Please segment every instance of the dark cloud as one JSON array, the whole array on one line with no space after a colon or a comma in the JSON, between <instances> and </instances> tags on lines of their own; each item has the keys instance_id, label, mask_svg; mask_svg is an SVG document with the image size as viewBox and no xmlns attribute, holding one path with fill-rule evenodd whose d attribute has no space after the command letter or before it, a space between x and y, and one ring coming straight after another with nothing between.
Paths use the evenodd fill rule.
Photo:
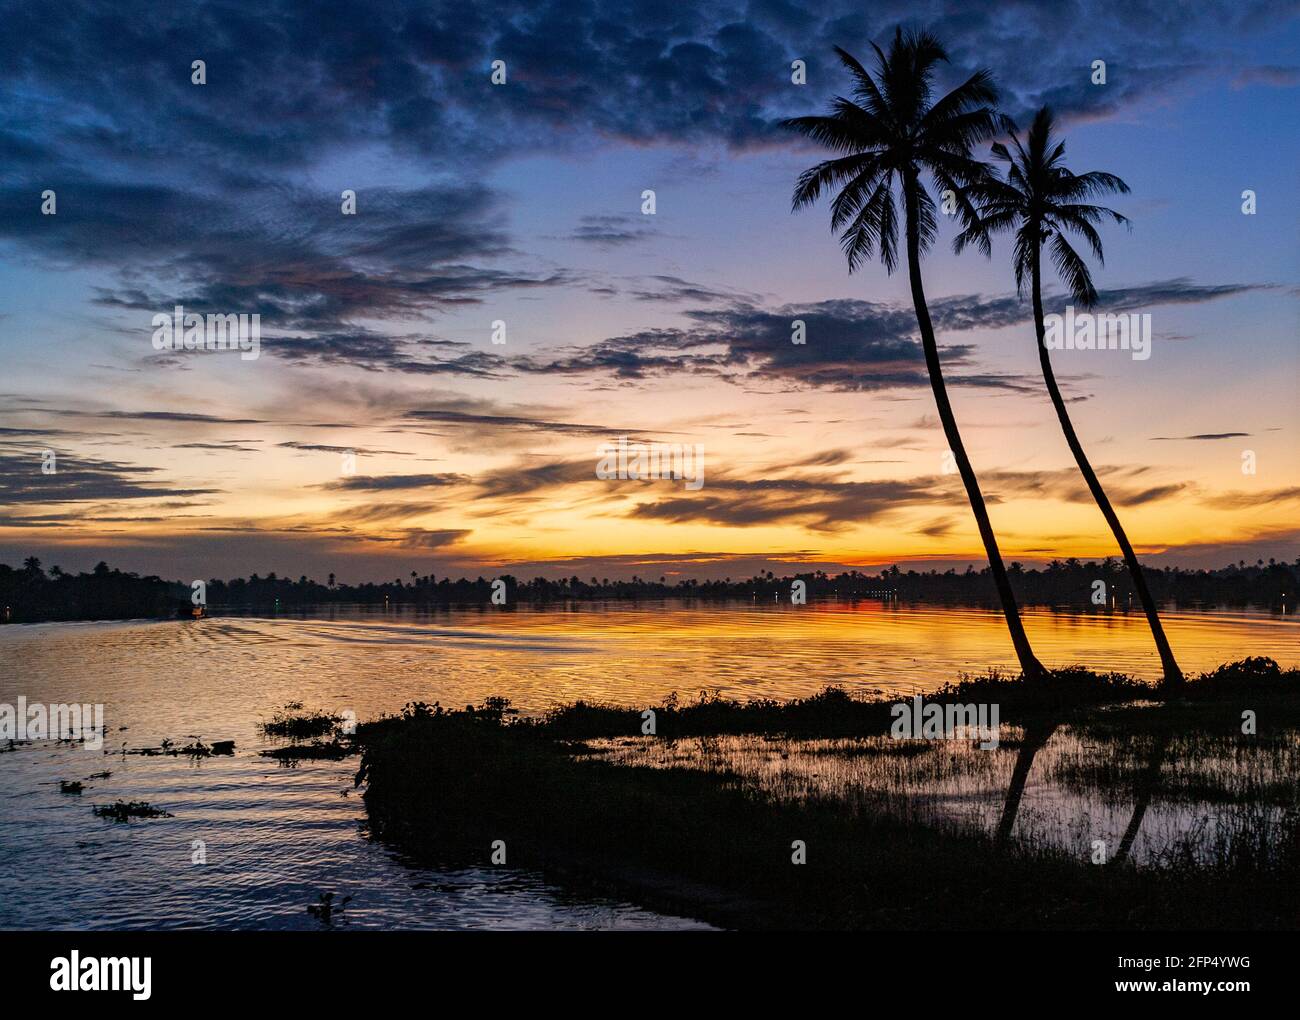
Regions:
<instances>
[{"instance_id":1,"label":"dark cloud","mask_svg":"<svg viewBox=\"0 0 1300 1020\"><path fill-rule=\"evenodd\" d=\"M467 476L451 473L433 473L378 476L351 476L320 486L325 489L340 491L393 491L457 485L469 481Z\"/></svg>"},{"instance_id":2,"label":"dark cloud","mask_svg":"<svg viewBox=\"0 0 1300 1020\"><path fill-rule=\"evenodd\" d=\"M407 547L422 550L440 549L459 542L472 532L468 529L442 529L434 530L413 528L406 530L400 540L401 544Z\"/></svg>"},{"instance_id":3,"label":"dark cloud","mask_svg":"<svg viewBox=\"0 0 1300 1020\"><path fill-rule=\"evenodd\" d=\"M1161 436L1151 437L1153 441L1216 441L1225 439L1249 437L1252 433L1240 432L1224 432L1222 433L1206 433L1175 437Z\"/></svg>"},{"instance_id":4,"label":"dark cloud","mask_svg":"<svg viewBox=\"0 0 1300 1020\"><path fill-rule=\"evenodd\" d=\"M572 376L607 374L625 380L687 373L718 377L745 385L856 391L929 386L913 308L854 299L840 299L771 309L739 301L720 308L694 308L684 312L694 325L644 330L582 346L510 361L513 370L529 374ZM983 329L1000 329L1029 321L1030 304L1013 296L958 295L931 301L930 312L940 336ZM1102 292L1101 305L1112 310L1148 309L1157 305L1198 303L1270 288L1251 284L1202 285L1180 278ZM1035 393L1041 388L1034 380L974 370L974 345L950 342L941 348L946 380L952 385ZM804 344L793 343L796 320L804 324ZM1048 307L1065 300L1051 292L1044 297Z\"/></svg>"},{"instance_id":5,"label":"dark cloud","mask_svg":"<svg viewBox=\"0 0 1300 1020\"><path fill-rule=\"evenodd\" d=\"M176 444L175 449L194 449L212 451L249 453L258 453L263 452L256 447L246 446L233 442L219 443L192 442L190 443Z\"/></svg>"},{"instance_id":6,"label":"dark cloud","mask_svg":"<svg viewBox=\"0 0 1300 1020\"><path fill-rule=\"evenodd\" d=\"M668 303L705 303L734 302L745 297L734 292L708 287L670 275L654 275L644 279L640 285L629 288L628 293L637 301Z\"/></svg>"},{"instance_id":7,"label":"dark cloud","mask_svg":"<svg viewBox=\"0 0 1300 1020\"><path fill-rule=\"evenodd\" d=\"M286 441L275 444L279 447L305 452L320 452L336 454L377 455L410 456L415 455L407 451L403 451L350 446L342 446L292 441Z\"/></svg>"},{"instance_id":8,"label":"dark cloud","mask_svg":"<svg viewBox=\"0 0 1300 1020\"><path fill-rule=\"evenodd\" d=\"M93 412L77 410L61 410L49 412L57 414L90 416L109 419L156 422L192 423L230 425L262 425L269 424L264 419L230 418L213 415L189 412L157 411L111 411Z\"/></svg>"},{"instance_id":9,"label":"dark cloud","mask_svg":"<svg viewBox=\"0 0 1300 1020\"><path fill-rule=\"evenodd\" d=\"M156 468L85 457L58 456L54 462L55 472L47 474L42 471L43 458L34 453L23 451L0 456L0 505L33 504L37 505L93 501L138 499L165 496L170 497L202 495L220 492L216 489L172 487L162 483Z\"/></svg>"},{"instance_id":10,"label":"dark cloud","mask_svg":"<svg viewBox=\"0 0 1300 1020\"><path fill-rule=\"evenodd\" d=\"M1119 311L1136 311L1164 305L1195 304L1239 296L1250 293L1277 289L1275 285L1265 284L1198 284L1184 277L1119 289L1103 290L1098 291L1098 307ZM1054 298L1058 302L1065 302L1064 298Z\"/></svg>"},{"instance_id":11,"label":"dark cloud","mask_svg":"<svg viewBox=\"0 0 1300 1020\"><path fill-rule=\"evenodd\" d=\"M531 497L544 491L560 488L579 482L597 482L595 473L596 459L593 455L592 459L572 460L557 460L536 464L522 463L486 472L475 478L479 491L484 497L499 498Z\"/></svg>"},{"instance_id":12,"label":"dark cloud","mask_svg":"<svg viewBox=\"0 0 1300 1020\"><path fill-rule=\"evenodd\" d=\"M957 517L943 517L917 529L917 533L927 537L936 538L946 537L954 531L962 523Z\"/></svg>"},{"instance_id":13,"label":"dark cloud","mask_svg":"<svg viewBox=\"0 0 1300 1020\"><path fill-rule=\"evenodd\" d=\"M416 409L405 413L405 419L414 422L429 422L477 428L502 429L520 429L528 431L579 436L597 436L641 434L640 430L631 429L613 430L604 426L563 422L522 415L476 413L438 408L440 409Z\"/></svg>"},{"instance_id":14,"label":"dark cloud","mask_svg":"<svg viewBox=\"0 0 1300 1020\"><path fill-rule=\"evenodd\" d=\"M607 373L624 379L688 373L713 376L747 384L778 384L785 387L860 390L929 386L920 343L914 337L916 319L912 310L857 300L836 300L769 310L745 304L719 309L695 309L686 313L695 326L648 330L557 353L553 358L521 359L514 364L520 371L564 375ZM1019 390L1024 384L1012 377L953 373L952 383ZM944 352L946 364L958 368L969 364L973 348L968 345L948 345ZM804 322L805 343L792 343L794 321Z\"/></svg>"},{"instance_id":15,"label":"dark cloud","mask_svg":"<svg viewBox=\"0 0 1300 1020\"><path fill-rule=\"evenodd\" d=\"M1076 468L1071 467L1056 470L1032 471L989 471L979 473L987 501L995 503L1027 498L1055 499L1065 502L1091 504L1094 499ZM1103 465L1095 469L1112 504L1129 507L1158 502L1195 493L1196 487L1190 483L1156 483L1149 480L1155 469L1148 466Z\"/></svg>"},{"instance_id":16,"label":"dark cloud","mask_svg":"<svg viewBox=\"0 0 1300 1020\"><path fill-rule=\"evenodd\" d=\"M719 140L736 147L771 143L775 119L796 103L804 109L844 86L830 48L837 43L863 55L901 20L930 28L945 38L953 58L952 78L989 65L1003 82L1014 110L1052 98L1066 111L1099 116L1200 73L1222 69L1240 81L1290 82L1295 67L1224 62L1226 41L1275 28L1295 13L1287 0L1206 3L1193 8L1076 0L1065 6L1029 0L986 6L943 0L865 6L838 0L808 9L779 0L741 4L728 0L668 6L649 0L514 0L468 5L447 0L389 0L364 11L340 1L303 5L290 0L177 0L143 18L129 5L89 2L68 6L54 19L42 4L7 3L0 63L7 92L19 83L44 102L20 105L1 121L7 157L23 167L47 158L52 144L41 127L46 103L62 102L85 113L61 126L57 151L66 158L152 169L183 146L193 166L213 165L230 186L247 185L282 168L299 168L334 147L387 143L440 166L467 159L484 161L527 149L572 147L588 132L637 142ZM796 56L809 62L809 86L792 89L788 65ZM1088 65L1098 56L1108 60L1108 85L1091 86ZM197 54L207 61L207 86L190 85L190 61ZM507 61L508 84L494 87L488 79L492 59Z\"/></svg>"},{"instance_id":17,"label":"dark cloud","mask_svg":"<svg viewBox=\"0 0 1300 1020\"><path fill-rule=\"evenodd\" d=\"M706 478L704 490L641 502L624 516L678 523L706 523L737 527L777 524L797 524L814 531L833 531L880 518L906 507L920 505L954 505L964 502L964 496L944 479L845 481L823 476L796 476L784 478L741 479L728 477Z\"/></svg>"},{"instance_id":18,"label":"dark cloud","mask_svg":"<svg viewBox=\"0 0 1300 1020\"><path fill-rule=\"evenodd\" d=\"M346 526L385 524L396 521L403 521L433 513L442 508L440 504L405 502L383 502L350 506L331 514L330 521Z\"/></svg>"},{"instance_id":19,"label":"dark cloud","mask_svg":"<svg viewBox=\"0 0 1300 1020\"><path fill-rule=\"evenodd\" d=\"M142 334L151 314L181 302L193 312L259 312L270 353L299 363L338 363L417 374L497 379L506 366L490 351L443 349L373 334L358 322L416 321L502 292L574 285L567 272L533 266L511 245L502 196L484 182L495 162L527 152L589 151L605 138L632 143L714 143L741 149L798 143L774 126L785 115L816 110L847 84L830 51L839 44L864 54L900 20L932 28L949 42L953 80L988 65L1002 78L1013 114L1052 99L1066 115L1101 117L1199 75L1222 70L1241 82L1290 83L1294 66L1225 64L1223 41L1275 27L1295 12L1284 0L1211 4L1175 13L1155 5L1073 0L1067 11L1031 0L982 7L946 0L867 7L842 0L807 11L782 0L664 5L646 0L505 0L472 6L449 0L385 0L369 11L339 2L303 5L292 0L175 0L144 18L129 5L86 1L51 12L38 4L5 3L0 44L0 91L20 99L0 109L0 239L45 266L107 268L117 281L98 290L101 306L138 314ZM861 345L759 355L751 370L791 384L856 389L920 384L896 330L885 329ZM393 154L429 172L424 186L359 188L355 217L340 214L348 154ZM735 303L736 297L668 275L629 292L645 302ZM574 240L612 247L645 235L644 218L591 214L574 230ZM614 342L594 355L623 377L661 370L665 362L639 360ZM58 217L41 216L37 196L48 186L58 192ZM1109 61L1107 86L1090 85L1087 66L1098 56ZM809 62L809 86L792 87L788 67L795 57ZM972 375L957 384L1015 388L1012 380ZM743 315L734 311L700 328L730 330ZM190 61L206 61L207 84L190 84ZM507 62L507 84L490 83L490 62ZM864 353L865 371L834 359ZM720 367L693 351L690 363L707 370Z\"/></svg>"}]
</instances>

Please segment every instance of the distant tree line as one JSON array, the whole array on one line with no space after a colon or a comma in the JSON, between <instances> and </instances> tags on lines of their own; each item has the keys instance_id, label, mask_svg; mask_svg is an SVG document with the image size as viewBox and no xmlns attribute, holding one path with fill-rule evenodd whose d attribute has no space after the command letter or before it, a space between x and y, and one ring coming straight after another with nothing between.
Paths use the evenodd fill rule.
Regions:
<instances>
[{"instance_id":1,"label":"distant tree line","mask_svg":"<svg viewBox=\"0 0 1300 1020\"><path fill-rule=\"evenodd\" d=\"M454 579L411 573L407 579L351 585L337 582L331 573L324 584L302 575L296 580L270 573L223 581L215 578L205 582L208 606L265 609L335 603L441 605L492 604L493 581L503 580L506 605L574 600L685 598L705 600L738 599L791 603L795 581L802 581L806 598L888 598L906 602L994 605L998 594L988 569L905 571L893 565L876 573L853 571L832 574L815 570L778 578L770 571L744 579L698 580L579 578L521 580L507 573L496 578ZM36 557L29 557L19 569L0 563L0 620L7 622L171 616L189 613L191 585L109 568L103 561L88 573L68 574L56 566L46 571ZM1153 596L1160 602L1191 606L1255 606L1294 611L1300 582L1300 557L1293 563L1260 560L1253 564L1241 562L1217 570L1145 569ZM1069 559L1030 569L1013 562L1008 571L1019 599L1024 603L1079 608L1137 608L1130 577L1121 560L1109 558L1100 562Z\"/></svg>"},{"instance_id":2,"label":"distant tree line","mask_svg":"<svg viewBox=\"0 0 1300 1020\"><path fill-rule=\"evenodd\" d=\"M177 608L188 602L189 587L153 576L143 576L110 568L102 561L89 573L69 574L56 565L46 572L37 557L28 557L20 569L0 563L0 622L27 622L53 620L119 619L176 615Z\"/></svg>"}]
</instances>

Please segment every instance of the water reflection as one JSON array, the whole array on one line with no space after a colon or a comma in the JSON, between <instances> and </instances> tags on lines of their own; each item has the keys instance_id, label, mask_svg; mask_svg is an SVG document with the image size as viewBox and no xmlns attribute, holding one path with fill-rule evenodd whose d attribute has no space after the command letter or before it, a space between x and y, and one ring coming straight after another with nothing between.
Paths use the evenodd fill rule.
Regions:
<instances>
[{"instance_id":1,"label":"water reflection","mask_svg":"<svg viewBox=\"0 0 1300 1020\"><path fill-rule=\"evenodd\" d=\"M656 704L671 691L717 690L731 696L801 697L836 683L856 694L925 692L959 675L1013 662L1003 624L993 611L864 603L800 607L673 604L480 611L328 607L318 613L272 619L215 615L202 621L0 626L0 699L105 704L108 751L194 738L236 741L235 756L200 760L98 754L40 742L0 756L0 927L318 927L305 908L326 892L352 896L347 923L363 927L636 927L686 924L615 902L569 898L535 876L489 869L417 870L367 839L364 810L351 790L352 762L306 762L291 771L260 757L259 721L290 700L371 719L416 700L461 705L503 693L528 712L580 698L632 705ZM1171 784L1168 762L1189 752L1177 739L1109 749L1121 763L1141 754L1154 781L1116 794L1086 733L1064 724L997 752L965 755L951 745L919 751L808 740L780 747L762 739L717 738L706 747L680 741L656 752L680 763L723 763L778 793L844 796L851 803L897 806L979 824L991 834L1081 849L1101 837L1137 862L1151 860L1185 837L1192 812L1206 812L1190 784ZM1160 669L1141 615L1073 615L1033 610L1025 615L1036 649L1050 665L1079 662L1156 678ZM1167 627L1181 662L1193 672L1251 653L1296 662L1295 620L1248 613L1168 614ZM1198 759L1194 772L1207 782L1279 790L1300 771L1293 748L1273 747L1267 761L1239 758L1225 745ZM1281 793L1248 818L1227 802L1214 804L1205 847L1278 818ZM148 800L176 817L119 825L93 817L90 805L118 800ZM83 794L60 794L59 781L83 781ZM207 848L207 865L192 864L195 840Z\"/></svg>"}]
</instances>

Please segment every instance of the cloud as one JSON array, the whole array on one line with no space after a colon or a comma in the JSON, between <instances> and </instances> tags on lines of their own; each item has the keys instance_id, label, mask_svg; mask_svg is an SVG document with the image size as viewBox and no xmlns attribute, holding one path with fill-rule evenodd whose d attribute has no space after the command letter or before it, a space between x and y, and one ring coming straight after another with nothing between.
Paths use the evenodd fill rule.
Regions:
<instances>
[{"instance_id":1,"label":"cloud","mask_svg":"<svg viewBox=\"0 0 1300 1020\"><path fill-rule=\"evenodd\" d=\"M407 333L387 336L375 323L417 323L506 294L585 285L585 280L520 253L509 231L507 198L487 183L496 164L526 154L589 152L605 142L751 150L801 144L775 125L785 115L816 110L847 84L831 53L834 44L865 52L901 19L935 28L951 45L953 79L987 64L1000 74L1013 113L1051 98L1066 115L1102 117L1221 67L1222 40L1265 32L1290 15L1285 5L1267 0L1170 15L1147 5L1079 1L1064 33L1061 14L1028 0L982 11L940 1L920 10L866 10L853 0L835 0L811 13L779 0L740 6L721 0L662 10L638 0L497 0L467 12L461 3L393 0L371 18L339 4L306 9L290 0L177 0L149 19L109 5L74 5L54 19L32 4L8 11L0 52L0 91L24 97L0 113L5 175L0 181L0 239L38 266L100 270L97 303L116 312L120 329L147 331L150 315L179 303L196 312L259 313L268 354L294 363L491 380L519 370L571 374L592 361L626 379L668 371L667 357L638 359L634 338L533 365ZM755 351L737 337L728 362L688 349L689 369L733 373L747 360L752 381L851 390L921 385L910 333L885 324L859 346L828 333L821 349ZM734 307L741 296L664 273L627 289L636 301ZM578 244L624 246L654 230L643 217L588 212L569 235ZM341 215L340 195L354 166L391 159L403 184L356 188L357 215ZM789 329L744 315L737 305L717 319L697 318L698 331L727 333L742 325L764 342ZM1288 65L1238 65L1233 80L1285 81L1296 70ZM953 384L1016 390L1012 378L970 371ZM1111 73L1104 90L1090 85L1085 70L1095 53L1106 53ZM33 197L49 186L59 192L58 218L42 216ZM788 67L795 57L809 61L809 87L791 88ZM206 60L208 84L192 85L186 53ZM509 67L507 85L489 82L489 61L499 58ZM1161 38L1156 56L1144 40Z\"/></svg>"},{"instance_id":2,"label":"cloud","mask_svg":"<svg viewBox=\"0 0 1300 1020\"><path fill-rule=\"evenodd\" d=\"M243 453L261 453L262 451L255 447L242 445L238 443L230 442L207 443L203 442L175 444L175 449L194 449L212 451Z\"/></svg>"},{"instance_id":3,"label":"cloud","mask_svg":"<svg viewBox=\"0 0 1300 1020\"><path fill-rule=\"evenodd\" d=\"M321 488L337 491L391 491L451 486L465 483L469 480L467 476L450 473L434 473L379 476L351 476L322 485Z\"/></svg>"},{"instance_id":4,"label":"cloud","mask_svg":"<svg viewBox=\"0 0 1300 1020\"><path fill-rule=\"evenodd\" d=\"M404 414L405 420L413 422L427 422L493 429L520 429L535 432L582 436L599 436L640 434L641 430L631 429L614 430L604 426L563 422L522 415L476 413L445 409L413 409Z\"/></svg>"},{"instance_id":5,"label":"cloud","mask_svg":"<svg viewBox=\"0 0 1300 1020\"><path fill-rule=\"evenodd\" d=\"M347 453L361 455L376 455L415 456L408 451L377 449L355 446L342 446L292 441L286 441L275 444L280 448L284 448L307 452L319 452L341 454Z\"/></svg>"},{"instance_id":6,"label":"cloud","mask_svg":"<svg viewBox=\"0 0 1300 1020\"><path fill-rule=\"evenodd\" d=\"M927 537L936 538L945 537L953 532L962 523L957 517L943 517L917 529L917 533Z\"/></svg>"},{"instance_id":7,"label":"cloud","mask_svg":"<svg viewBox=\"0 0 1300 1020\"><path fill-rule=\"evenodd\" d=\"M549 461L539 464L522 463L485 472L476 477L476 481L480 494L485 497L502 498L530 497L542 491L558 489L575 483L596 481L595 471L596 457L590 459Z\"/></svg>"},{"instance_id":8,"label":"cloud","mask_svg":"<svg viewBox=\"0 0 1300 1020\"><path fill-rule=\"evenodd\" d=\"M1234 491L1220 493L1204 497L1201 501L1202 505L1221 510L1239 510L1265 507L1273 504L1300 501L1300 487L1293 486L1259 491Z\"/></svg>"},{"instance_id":9,"label":"cloud","mask_svg":"<svg viewBox=\"0 0 1300 1020\"><path fill-rule=\"evenodd\" d=\"M407 529L403 534L400 540L401 544L406 547L423 550L441 549L460 542L472 532L467 529L442 529L438 530L416 529Z\"/></svg>"},{"instance_id":10,"label":"cloud","mask_svg":"<svg viewBox=\"0 0 1300 1020\"><path fill-rule=\"evenodd\" d=\"M965 502L959 491L945 482L925 479L869 481L844 481L833 478L808 475L783 478L709 478L701 493L649 499L628 510L625 516L636 519L664 521L672 523L705 523L736 527L793 523L814 531L836 531L885 516L912 505L954 505Z\"/></svg>"},{"instance_id":11,"label":"cloud","mask_svg":"<svg viewBox=\"0 0 1300 1020\"><path fill-rule=\"evenodd\" d=\"M264 419L230 418L214 415L189 412L155 411L101 411L95 412L76 410L61 410L48 413L71 415L86 415L100 418L146 422L165 422L231 425L260 425L269 424Z\"/></svg>"},{"instance_id":12,"label":"cloud","mask_svg":"<svg viewBox=\"0 0 1300 1020\"><path fill-rule=\"evenodd\" d=\"M980 479L987 501L996 503L1018 498L1055 499L1065 502L1092 504L1093 498L1077 469L1071 467L1054 470L1032 471L997 470L980 472ZM1116 505L1130 507L1163 501L1195 492L1197 487L1187 482L1163 483L1149 479L1155 470L1148 466L1101 465L1095 469L1111 502Z\"/></svg>"},{"instance_id":13,"label":"cloud","mask_svg":"<svg viewBox=\"0 0 1300 1020\"><path fill-rule=\"evenodd\" d=\"M693 325L650 329L511 361L510 368L524 374L567 376L608 375L618 379L640 379L689 374L719 378L751 388L816 389L859 391L930 387L913 308L851 298L766 308L747 301L734 301L720 308L691 308L683 312ZM955 295L931 301L930 313L940 337L980 330L994 330L1029 322L1030 305L1012 295ZM1264 284L1198 284L1183 277L1102 292L1100 305L1117 311L1217 300L1272 287ZM1042 388L1034 380L977 370L973 343L948 343L941 346L946 382L955 386L1037 393ZM803 323L803 344L793 343L796 320ZM1066 299L1050 292L1044 300L1049 305Z\"/></svg>"},{"instance_id":14,"label":"cloud","mask_svg":"<svg viewBox=\"0 0 1300 1020\"><path fill-rule=\"evenodd\" d=\"M1229 41L1278 29L1294 12L1283 0L1203 4L1194 9L1075 0L1064 32L1061 9L1027 0L992 7L944 2L879 9L839 0L809 10L778 0L741 6L721 0L672 7L622 0L593 5L575 0L499 0L469 7L447 0L391 2L370 18L345 5L303 6L289 0L177 0L145 20L112 5L78 5L53 22L39 5L14 5L0 49L0 84L34 98L1 121L8 158L23 167L48 157L51 147L66 159L152 169L184 149L196 169L224 150L239 155L222 173L233 185L306 165L333 148L385 145L441 168L466 159L480 164L525 151L578 149L590 135L631 141L718 141L738 149L772 143L778 115L811 107L845 85L830 48L837 43L864 54L902 19L935 29L949 43L955 79L982 65L995 68L1013 107L1027 109L1051 97L1065 110L1098 117L1167 90L1190 78L1221 69L1238 80L1290 80L1291 65L1224 66L1220 56ZM57 146L43 133L43 113L55 103L80 114L61 123ZM1105 54L1110 74L1105 89L1090 86L1087 71L1093 54ZM191 86L189 62L175 55L204 54L209 84ZM790 88L789 62L798 56L809 61L809 87ZM499 88L489 82L490 59L505 59L509 81Z\"/></svg>"},{"instance_id":15,"label":"cloud","mask_svg":"<svg viewBox=\"0 0 1300 1020\"><path fill-rule=\"evenodd\" d=\"M1300 85L1300 66L1292 65L1261 65L1245 68L1235 74L1230 82L1233 89L1240 89L1256 84L1288 88Z\"/></svg>"},{"instance_id":16,"label":"cloud","mask_svg":"<svg viewBox=\"0 0 1300 1020\"><path fill-rule=\"evenodd\" d=\"M657 232L650 225L645 216L594 214L581 217L579 224L569 236L572 240L605 248L611 248L643 240Z\"/></svg>"},{"instance_id":17,"label":"cloud","mask_svg":"<svg viewBox=\"0 0 1300 1020\"><path fill-rule=\"evenodd\" d=\"M213 494L222 490L207 488L180 488L161 484L157 468L134 465L82 456L78 457L61 456L56 459L54 473L42 472L42 459L22 450L18 455L0 457L0 505L31 504L40 505L90 501L127 500L164 496L171 497Z\"/></svg>"},{"instance_id":18,"label":"cloud","mask_svg":"<svg viewBox=\"0 0 1300 1020\"><path fill-rule=\"evenodd\" d=\"M1249 437L1252 433L1240 432L1224 432L1222 433L1205 433L1175 437L1162 436L1150 437L1154 441L1215 441L1233 438Z\"/></svg>"}]
</instances>

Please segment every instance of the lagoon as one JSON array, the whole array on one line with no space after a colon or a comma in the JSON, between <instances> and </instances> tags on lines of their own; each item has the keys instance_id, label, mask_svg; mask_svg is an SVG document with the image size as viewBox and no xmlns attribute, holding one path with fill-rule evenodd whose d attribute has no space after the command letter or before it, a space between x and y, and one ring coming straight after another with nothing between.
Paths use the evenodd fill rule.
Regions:
<instances>
[{"instance_id":1,"label":"lagoon","mask_svg":"<svg viewBox=\"0 0 1300 1020\"><path fill-rule=\"evenodd\" d=\"M104 704L107 734L100 753L46 740L19 746L0 760L0 928L321 928L306 908L328 892L352 898L336 928L692 927L697 922L655 914L619 900L573 895L526 871L454 862L442 867L418 866L369 836L364 807L351 785L357 762L305 761L290 769L256 753L272 745L257 726L287 702L354 713L360 720L398 711L410 700L458 706L502 694L530 713L580 698L627 704L654 704L674 690L687 700L706 690L737 698L806 696L834 683L858 695L921 695L958 676L1014 662L998 613L979 609L864 602L802 606L667 602L437 610L335 606L271 617L222 615L186 622L53 623L0 627L0 702ZM1031 611L1025 612L1030 637L1049 666L1080 663L1156 679L1160 667L1141 614ZM1300 661L1295 619L1261 612L1169 612L1165 619L1172 644L1189 673L1248 655L1269 655L1288 667ZM191 739L236 741L235 756L204 758L123 756L117 751ZM175 817L117 824L91 815L92 804L147 799ZM60 794L59 781L83 780L83 794Z\"/></svg>"}]
</instances>

